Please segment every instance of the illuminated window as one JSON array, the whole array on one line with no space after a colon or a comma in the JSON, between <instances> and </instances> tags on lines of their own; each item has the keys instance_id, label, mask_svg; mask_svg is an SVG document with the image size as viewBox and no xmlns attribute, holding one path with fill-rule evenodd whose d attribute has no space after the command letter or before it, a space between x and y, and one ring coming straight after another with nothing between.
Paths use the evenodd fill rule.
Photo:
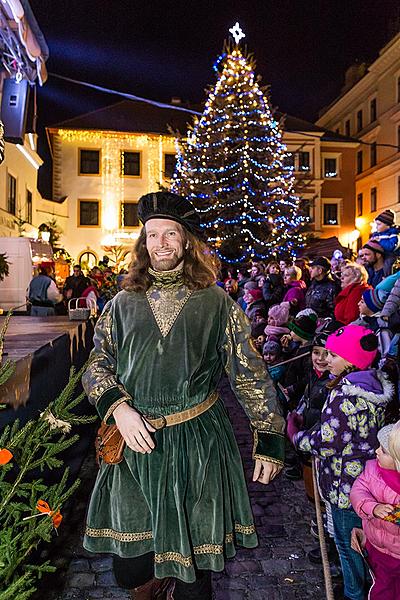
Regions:
<instances>
[{"instance_id":1,"label":"illuminated window","mask_svg":"<svg viewBox=\"0 0 400 600\"><path fill-rule=\"evenodd\" d=\"M135 202L121 202L121 227L139 227L138 210L138 204Z\"/></svg>"},{"instance_id":2,"label":"illuminated window","mask_svg":"<svg viewBox=\"0 0 400 600\"><path fill-rule=\"evenodd\" d=\"M100 224L100 202L97 200L78 200L78 226L83 227L98 227Z\"/></svg>"},{"instance_id":3,"label":"illuminated window","mask_svg":"<svg viewBox=\"0 0 400 600\"><path fill-rule=\"evenodd\" d=\"M357 131L358 131L362 130L363 126L363 113L362 109L357 112Z\"/></svg>"},{"instance_id":4,"label":"illuminated window","mask_svg":"<svg viewBox=\"0 0 400 600\"><path fill-rule=\"evenodd\" d=\"M370 122L373 123L377 118L377 102L376 98L375 98L371 100L370 105Z\"/></svg>"},{"instance_id":5,"label":"illuminated window","mask_svg":"<svg viewBox=\"0 0 400 600\"><path fill-rule=\"evenodd\" d=\"M324 225L337 225L339 224L338 217L338 204L336 203L326 203L322 206L324 206L324 211L323 215L324 221Z\"/></svg>"},{"instance_id":6,"label":"illuminated window","mask_svg":"<svg viewBox=\"0 0 400 600\"><path fill-rule=\"evenodd\" d=\"M16 188L17 182L16 178L9 174L7 176L7 211L12 214L16 216Z\"/></svg>"},{"instance_id":7,"label":"illuminated window","mask_svg":"<svg viewBox=\"0 0 400 600\"><path fill-rule=\"evenodd\" d=\"M374 187L372 188L371 189L371 196L370 198L371 206L370 208L371 212L375 212L377 209L377 189L378 188Z\"/></svg>"},{"instance_id":8,"label":"illuminated window","mask_svg":"<svg viewBox=\"0 0 400 600\"><path fill-rule=\"evenodd\" d=\"M362 173L363 169L363 154L362 150L361 150L357 152L357 174L358 174Z\"/></svg>"},{"instance_id":9,"label":"illuminated window","mask_svg":"<svg viewBox=\"0 0 400 600\"><path fill-rule=\"evenodd\" d=\"M335 158L324 158L324 177L327 178L333 178L337 177L338 173L337 172L337 159Z\"/></svg>"},{"instance_id":10,"label":"illuminated window","mask_svg":"<svg viewBox=\"0 0 400 600\"><path fill-rule=\"evenodd\" d=\"M121 172L124 176L137 177L141 176L141 152L122 151L121 154Z\"/></svg>"},{"instance_id":11,"label":"illuminated window","mask_svg":"<svg viewBox=\"0 0 400 600\"><path fill-rule=\"evenodd\" d=\"M298 154L298 170L301 171L309 171L310 169L310 153L305 151L300 151Z\"/></svg>"},{"instance_id":12,"label":"illuminated window","mask_svg":"<svg viewBox=\"0 0 400 600\"><path fill-rule=\"evenodd\" d=\"M32 224L32 193L29 189L26 192L26 221L31 224Z\"/></svg>"},{"instance_id":13,"label":"illuminated window","mask_svg":"<svg viewBox=\"0 0 400 600\"><path fill-rule=\"evenodd\" d=\"M176 155L171 153L164 153L164 178L168 178L168 179L172 178L173 175L175 170L176 162Z\"/></svg>"},{"instance_id":14,"label":"illuminated window","mask_svg":"<svg viewBox=\"0 0 400 600\"><path fill-rule=\"evenodd\" d=\"M375 142L371 144L370 149L370 157L371 167L375 166L377 163L377 146L376 142Z\"/></svg>"},{"instance_id":15,"label":"illuminated window","mask_svg":"<svg viewBox=\"0 0 400 600\"><path fill-rule=\"evenodd\" d=\"M100 150L84 149L79 149L79 175L100 175Z\"/></svg>"},{"instance_id":16,"label":"illuminated window","mask_svg":"<svg viewBox=\"0 0 400 600\"><path fill-rule=\"evenodd\" d=\"M360 192L357 196L357 216L362 216L363 212L363 194L361 193Z\"/></svg>"}]
</instances>

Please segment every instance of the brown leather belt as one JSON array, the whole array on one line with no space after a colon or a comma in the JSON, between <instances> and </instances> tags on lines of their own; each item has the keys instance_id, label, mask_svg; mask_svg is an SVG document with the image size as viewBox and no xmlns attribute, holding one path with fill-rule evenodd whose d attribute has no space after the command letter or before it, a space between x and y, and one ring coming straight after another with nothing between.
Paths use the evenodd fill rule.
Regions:
<instances>
[{"instance_id":1,"label":"brown leather belt","mask_svg":"<svg viewBox=\"0 0 400 600\"><path fill-rule=\"evenodd\" d=\"M219 397L217 392L213 392L205 401L189 409L168 415L159 417L153 417L145 415L142 416L157 430L182 423L190 420L200 415L208 410L212 406L213 406Z\"/></svg>"}]
</instances>

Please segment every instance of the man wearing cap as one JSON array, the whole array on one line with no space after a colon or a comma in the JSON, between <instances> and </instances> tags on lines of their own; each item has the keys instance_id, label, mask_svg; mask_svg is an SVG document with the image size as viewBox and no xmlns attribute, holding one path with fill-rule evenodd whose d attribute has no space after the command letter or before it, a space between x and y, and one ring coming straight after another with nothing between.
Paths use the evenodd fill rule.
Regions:
<instances>
[{"instance_id":1,"label":"man wearing cap","mask_svg":"<svg viewBox=\"0 0 400 600\"><path fill-rule=\"evenodd\" d=\"M311 283L306 293L305 299L307 308L313 309L317 314L319 318L325 318L332 317L334 313L334 303L336 295L339 291L338 285L333 279L330 273L330 262L328 258L322 256L314 259L310 264L310 271Z\"/></svg>"},{"instance_id":2,"label":"man wearing cap","mask_svg":"<svg viewBox=\"0 0 400 600\"><path fill-rule=\"evenodd\" d=\"M143 224L123 290L107 304L96 328L91 360L83 379L85 390L104 422L116 424L126 443L122 463L101 465L89 506L84 546L88 551L113 553L114 571L119 586L130 590L134 600L166 599L183 600L211 600L211 572L224 569L224 559L235 556L235 544L254 548L257 540L239 452L223 402L218 396L217 387L224 372L249 418L254 434L253 458L255 462L253 480L267 484L283 466L284 425L273 384L266 372L264 363L251 342L249 322L240 307L216 284L218 264L203 241L198 214L187 199L168 192L158 192L141 197L137 213Z\"/></svg>"},{"instance_id":3,"label":"man wearing cap","mask_svg":"<svg viewBox=\"0 0 400 600\"><path fill-rule=\"evenodd\" d=\"M384 250L380 243L373 239L370 239L362 248L363 251L364 265L367 270L369 276L368 280L368 284L375 288L382 280L386 275L391 274L384 267Z\"/></svg>"}]
</instances>

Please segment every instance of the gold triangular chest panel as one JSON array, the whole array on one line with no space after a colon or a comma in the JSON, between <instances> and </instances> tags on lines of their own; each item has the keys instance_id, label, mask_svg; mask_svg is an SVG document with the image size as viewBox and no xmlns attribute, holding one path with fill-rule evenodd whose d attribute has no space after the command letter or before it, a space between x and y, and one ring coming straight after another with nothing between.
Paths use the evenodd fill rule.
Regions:
<instances>
[{"instance_id":1,"label":"gold triangular chest panel","mask_svg":"<svg viewBox=\"0 0 400 600\"><path fill-rule=\"evenodd\" d=\"M177 289L167 289L152 287L146 293L147 298L156 322L163 337L167 336L184 306L193 292L185 287L181 287Z\"/></svg>"}]
</instances>

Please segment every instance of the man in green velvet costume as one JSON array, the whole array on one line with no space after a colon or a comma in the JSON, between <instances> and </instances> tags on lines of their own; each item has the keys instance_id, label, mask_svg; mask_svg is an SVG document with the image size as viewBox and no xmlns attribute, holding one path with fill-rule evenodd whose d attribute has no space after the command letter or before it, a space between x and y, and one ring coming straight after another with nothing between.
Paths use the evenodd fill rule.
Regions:
<instances>
[{"instance_id":1,"label":"man in green velvet costume","mask_svg":"<svg viewBox=\"0 0 400 600\"><path fill-rule=\"evenodd\" d=\"M123 461L115 465L102 463L90 501L84 545L88 551L114 554L114 573L119 585L130 590L134 599L173 598L177 600L208 600L211 596L211 571L222 571L225 559L235 556L235 546L256 547L257 539L240 456L225 406L215 391L224 372L250 421L254 436L253 457L255 461L253 480L266 484L283 468L284 423L272 383L250 337L250 325L241 308L215 283L218 265L203 240L198 215L189 201L172 193L159 192L142 197L139 202L139 217L144 225L135 247L135 255L122 291L107 304L97 324L92 355L82 382L90 400L95 405L103 421L116 424L126 442ZM164 427L151 425L161 421Z\"/></svg>"}]
</instances>

